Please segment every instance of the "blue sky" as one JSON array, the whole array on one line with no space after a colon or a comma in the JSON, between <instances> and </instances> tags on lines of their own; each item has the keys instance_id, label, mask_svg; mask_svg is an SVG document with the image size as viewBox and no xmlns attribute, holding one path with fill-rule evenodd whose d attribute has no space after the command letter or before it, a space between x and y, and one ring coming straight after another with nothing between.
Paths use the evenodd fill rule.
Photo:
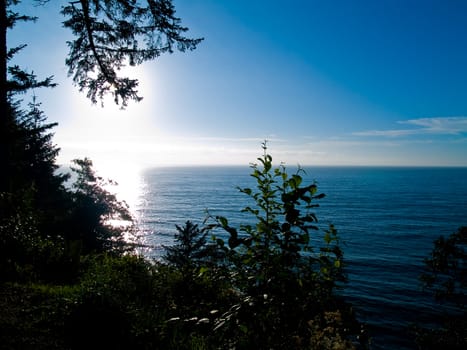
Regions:
<instances>
[{"instance_id":1,"label":"blue sky","mask_svg":"<svg viewBox=\"0 0 467 350\"><path fill-rule=\"evenodd\" d=\"M121 111L106 100L105 108L94 106L73 86L64 63L70 34L60 26L61 19L56 0L43 7L33 8L27 0L22 5L28 13L40 16L37 24L19 25L9 37L11 44L25 42L30 45L17 57L16 62L34 71L40 76L53 75L60 86L54 90L36 92L50 121L57 121L55 141L61 148L60 162L66 163L77 157L89 156L99 165L110 167L210 164L248 164L261 154L260 142L267 138L274 160L293 165L443 165L467 166L467 1L393 0L368 1L262 0L174 0L177 11L192 36L205 38L196 51L163 56L132 71L140 80L143 101Z\"/></svg>"}]
</instances>

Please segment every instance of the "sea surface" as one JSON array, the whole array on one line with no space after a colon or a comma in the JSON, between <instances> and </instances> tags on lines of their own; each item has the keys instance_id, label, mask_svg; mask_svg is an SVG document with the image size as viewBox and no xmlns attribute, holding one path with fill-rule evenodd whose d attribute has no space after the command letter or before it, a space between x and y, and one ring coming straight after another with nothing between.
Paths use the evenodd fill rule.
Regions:
<instances>
[{"instance_id":1,"label":"sea surface","mask_svg":"<svg viewBox=\"0 0 467 350\"><path fill-rule=\"evenodd\" d=\"M305 167L306 174L302 174L306 182L316 181L320 193L326 195L315 212L323 229L331 223L335 225L344 244L343 248L349 282L342 292L353 305L360 321L367 324L372 338L372 349L416 349L409 327L413 324L426 325L437 320L440 309L433 301L431 295L423 291L418 279L423 267L423 259L429 256L434 240L440 236L454 233L461 226L467 225L467 168L379 167ZM142 173L141 195L135 210L145 243L153 247L146 251L147 256L158 258L163 252L163 246L172 244L177 225L183 226L187 219L201 225L208 212L214 215L224 215L233 225L252 220L239 211L250 203L248 197L238 191L237 187L255 187L250 167L180 167L149 169ZM297 167L287 167L288 173L294 173Z\"/></svg>"}]
</instances>

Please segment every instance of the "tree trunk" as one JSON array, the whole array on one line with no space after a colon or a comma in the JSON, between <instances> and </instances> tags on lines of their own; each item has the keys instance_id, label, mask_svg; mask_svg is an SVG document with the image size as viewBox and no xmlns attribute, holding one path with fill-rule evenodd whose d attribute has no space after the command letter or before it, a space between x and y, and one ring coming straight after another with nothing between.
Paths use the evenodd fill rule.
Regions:
<instances>
[{"instance_id":1,"label":"tree trunk","mask_svg":"<svg viewBox=\"0 0 467 350\"><path fill-rule=\"evenodd\" d=\"M5 111L6 113L7 99L7 64L8 66L7 57L7 0L0 0L0 103L1 113L0 117L2 120L6 118Z\"/></svg>"}]
</instances>

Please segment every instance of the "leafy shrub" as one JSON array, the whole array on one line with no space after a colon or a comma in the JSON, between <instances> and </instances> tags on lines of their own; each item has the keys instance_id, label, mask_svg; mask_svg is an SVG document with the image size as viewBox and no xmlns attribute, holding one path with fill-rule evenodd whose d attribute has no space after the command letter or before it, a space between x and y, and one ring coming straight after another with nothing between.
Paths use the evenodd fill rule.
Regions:
<instances>
[{"instance_id":1,"label":"leafy shrub","mask_svg":"<svg viewBox=\"0 0 467 350\"><path fill-rule=\"evenodd\" d=\"M434 243L434 247L429 258L425 259L425 264L426 270L420 277L426 289L432 292L436 301L440 303L439 308L440 312L439 319L442 323L442 328L427 329L415 326L416 340L419 346L424 349L437 349L441 348L452 349L463 349L467 348L467 320L466 316L467 294L467 227L461 227L457 231L446 238L442 236L437 239Z\"/></svg>"},{"instance_id":2,"label":"leafy shrub","mask_svg":"<svg viewBox=\"0 0 467 350\"><path fill-rule=\"evenodd\" d=\"M318 194L316 183L304 185L301 174L303 170L299 168L295 174L289 176L284 165L273 169L272 158L267 152L267 145L263 143L264 155L258 159L261 165L253 164L251 176L256 179L257 189L243 188L238 189L252 199L255 205L245 207L244 212L254 216L256 225L246 224L240 225L239 229L231 226L225 217L217 216L210 229L223 229L229 236L226 243L223 239L217 238L218 245L223 249L230 264L232 281L240 296L240 301L218 319L216 330L224 333L224 340L239 348L252 347L264 349L296 348L308 340L316 328L309 328L309 321L313 319L314 325L325 313L342 309L341 313L348 313L347 306L338 299L334 292L339 283L345 280L343 272L343 255L339 245L338 233L332 225L321 234L321 244L314 236L319 234L318 220L312 210L319 206L315 202L325 195ZM349 327L339 327L343 334L344 329Z\"/></svg>"},{"instance_id":3,"label":"leafy shrub","mask_svg":"<svg viewBox=\"0 0 467 350\"><path fill-rule=\"evenodd\" d=\"M6 199L11 205L10 210L15 211L6 218L0 221L0 271L4 281L41 281L39 280L52 281L61 280L65 277L66 261L64 254L64 243L62 238L57 236L44 234L40 229L40 221L37 217L34 205L32 190L26 190L17 192L13 199Z\"/></svg>"},{"instance_id":4,"label":"leafy shrub","mask_svg":"<svg viewBox=\"0 0 467 350\"><path fill-rule=\"evenodd\" d=\"M69 345L73 348L79 349L86 348L110 348L122 349L129 348L138 336L138 325L144 324L146 320L137 320L141 317L145 317L144 308L151 308L155 293L153 284L152 265L143 258L134 255L118 256L103 254L90 256L83 259L82 264L85 269L79 283L79 293L76 297L76 302L66 321L66 338Z\"/></svg>"},{"instance_id":5,"label":"leafy shrub","mask_svg":"<svg viewBox=\"0 0 467 350\"><path fill-rule=\"evenodd\" d=\"M43 264L44 271L51 271L52 261L63 262L63 271L73 271L75 278L66 282L74 284L64 288L50 285L21 291L22 295L14 295L0 283L0 304L7 310L0 318L0 325L14 334L22 334L34 348L65 348L210 349L237 348L280 349L284 348L317 349L350 349L354 347L347 337L357 325L348 306L337 297L335 291L345 279L343 271L343 255L339 247L339 238L333 225L322 230L313 211L322 195L318 194L316 184L304 185L300 169L289 177L284 166L274 169L264 144L264 155L259 160L261 165L252 165L252 176L257 180L257 189L240 188L255 204L244 209L245 213L252 215L256 223L232 227L225 217L214 217L215 222L200 229L188 220L183 227L177 226L176 244L166 250L165 261L151 261L139 256L125 253L124 230L108 227L106 220L113 217L128 218L126 208L102 187L103 181L93 173L90 160L79 161L78 178L74 190L70 192L72 219L62 241L40 240L34 215L25 214L3 227L17 249L11 266L21 261L23 271L31 267L31 276L36 273L33 262ZM213 245L207 241L210 230L224 230L229 234L226 240L218 238ZM16 321L22 317L23 298L29 299L27 318L24 324ZM8 340L14 348L28 348L25 342ZM40 252L38 259L32 261L33 253ZM22 252L26 254L24 260L18 259Z\"/></svg>"},{"instance_id":6,"label":"leafy shrub","mask_svg":"<svg viewBox=\"0 0 467 350\"><path fill-rule=\"evenodd\" d=\"M167 284L170 289L172 304L169 321L165 323L164 330L166 345L170 348L191 349L196 348L209 348L216 343L216 335L212 333L212 326L217 316L228 309L236 297L228 277L224 264L224 256L216 244L208 243L207 238L208 231L204 229L200 230L197 226L188 220L183 227L176 226L178 232L175 236L175 245L166 248L166 252L162 259L168 263L167 267L171 272L171 277Z\"/></svg>"},{"instance_id":7,"label":"leafy shrub","mask_svg":"<svg viewBox=\"0 0 467 350\"><path fill-rule=\"evenodd\" d=\"M36 284L0 284L0 307L2 311L0 315L0 344L2 349L24 349L37 350L63 349L67 348L64 339L64 321L68 316L75 303L78 288L74 286L59 286Z\"/></svg>"},{"instance_id":8,"label":"leafy shrub","mask_svg":"<svg viewBox=\"0 0 467 350\"><path fill-rule=\"evenodd\" d=\"M421 279L425 287L433 292L436 299L441 302L450 302L465 310L467 303L467 227L460 227L457 232L452 234L447 238L440 236L434 243L434 247L429 258L425 259L426 272L422 274Z\"/></svg>"}]
</instances>

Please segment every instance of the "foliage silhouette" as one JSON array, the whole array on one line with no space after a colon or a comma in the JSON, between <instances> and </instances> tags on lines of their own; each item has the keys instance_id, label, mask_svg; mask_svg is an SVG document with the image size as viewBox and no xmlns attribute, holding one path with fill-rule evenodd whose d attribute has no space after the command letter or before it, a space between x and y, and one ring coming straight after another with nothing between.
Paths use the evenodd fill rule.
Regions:
<instances>
[{"instance_id":1,"label":"foliage silhouette","mask_svg":"<svg viewBox=\"0 0 467 350\"><path fill-rule=\"evenodd\" d=\"M316 218L310 210L316 208L314 201L322 197L317 192L315 184L302 185L299 173L288 176L283 166L274 171L265 147L262 166L253 165L253 175L257 180L258 190L240 189L256 200L257 207L250 206L246 213L253 212L258 225L245 226L229 244L218 238L215 245L208 240L206 235L210 230L227 229L231 238L235 229L229 225L227 219L221 217L201 229L190 221L178 227L174 246L168 247L163 261L151 261L132 253L120 254L119 236L107 235L104 221L113 213L119 217L125 214L125 206L112 206L114 198L102 188L102 180L93 171L89 159L76 161L77 181L70 193L74 206L69 207L77 220L70 221L61 246L60 262L69 256L67 242L75 238L82 243L74 279L56 284L33 278L24 280L25 284L0 284L0 305L5 311L0 317L0 326L10 331L7 339L0 331L0 340L14 348L28 348L23 339L37 348L87 348L111 346L115 348L162 349L223 349L256 347L260 349L354 349L355 345L351 336L359 326L345 303L334 292L342 277L342 254L338 248L338 236L333 228L323 231L323 244L314 240L314 233L320 232ZM311 240L302 236L308 228ZM79 236L85 231L90 237ZM22 324L16 321L23 315Z\"/></svg>"},{"instance_id":2,"label":"foliage silhouette","mask_svg":"<svg viewBox=\"0 0 467 350\"><path fill-rule=\"evenodd\" d=\"M121 253L130 248L125 241L125 234L131 234L134 228L133 223L133 219L125 202L120 202L115 195L106 190L105 187L108 183L102 178L96 175L92 167L92 161L86 158L84 159L77 159L73 161L76 166L72 167L72 171L76 173L77 179L73 184L71 221L68 228L69 233L67 238L78 244L78 249L82 250L80 254L111 252ZM115 220L124 225L115 225L109 220Z\"/></svg>"},{"instance_id":3,"label":"foliage silhouette","mask_svg":"<svg viewBox=\"0 0 467 350\"><path fill-rule=\"evenodd\" d=\"M427 268L427 272L421 275L421 279L424 283L425 287L433 291L435 296L438 301L446 301L458 305L461 309L465 309L467 302L467 255L466 251L467 243L467 227L461 227L457 231L446 238L442 236L437 239L434 243L434 248L431 254L430 258L425 259L425 264Z\"/></svg>"},{"instance_id":4,"label":"foliage silhouette","mask_svg":"<svg viewBox=\"0 0 467 350\"><path fill-rule=\"evenodd\" d=\"M91 160L75 160L77 179L71 191L64 186L69 175L57 173L56 158L59 150L52 142L53 134L49 131L57 124L47 123L38 103L34 99L27 112L22 110L20 101L14 100L18 95L38 87L55 87L51 76L40 81L33 72L28 72L10 62L26 45L7 48L7 32L23 21L36 21L35 17L19 14L13 8L21 2L17 0L5 0L0 3L0 108L2 113L0 119L0 161L2 168L0 183L0 227L3 256L1 262L2 271L17 272L26 268L52 270L50 264L38 264L38 255L46 262L53 256L56 263L65 267L68 259L72 266L78 263L81 255L108 251L121 253L129 248L123 238L124 234L132 232L133 226L119 227L108 223L112 219L132 221L126 206L104 188L106 183L93 173ZM78 38L70 43L70 54L66 62L74 76L74 81L83 89L87 89L89 98L94 102L111 90L116 103L121 103L125 106L129 99L140 100L136 90L137 80L117 77L117 71L126 64L135 65L155 58L164 52L172 52L175 48L182 51L194 49L201 39L189 39L181 35L188 29L181 26L170 0L148 0L145 7L138 1L94 1L82 0L68 2L61 12L67 19L63 25L71 29ZM43 5L49 1L36 1Z\"/></svg>"},{"instance_id":5,"label":"foliage silhouette","mask_svg":"<svg viewBox=\"0 0 467 350\"><path fill-rule=\"evenodd\" d=\"M116 103L126 106L129 100L141 101L137 90L138 80L119 76L120 69L126 65L134 66L156 58L164 53L171 53L175 50L183 51L194 50L203 39L192 39L182 35L189 29L181 25L181 20L177 16L172 0L127 0L123 1L83 0L68 1L61 11L65 19L63 26L71 30L76 39L68 42L70 50L66 62L74 81L81 91L85 91L94 104L108 93L112 94ZM36 17L24 15L14 12L14 6L22 2L18 0L5 0L0 3L0 77L2 108L5 109L8 93L23 92L33 87L52 86L52 77L39 81L33 73L28 73L17 66L8 67L8 63L15 54L25 47L25 44L8 50L7 43L7 31L12 29L20 21L36 21ZM36 4L44 5L50 1L36 1ZM12 79L8 79L7 71Z\"/></svg>"},{"instance_id":6,"label":"foliage silhouette","mask_svg":"<svg viewBox=\"0 0 467 350\"><path fill-rule=\"evenodd\" d=\"M52 76L39 80L33 72L28 72L17 65L10 65L11 59L27 46L25 44L10 48L7 45L7 32L12 29L20 22L27 22L34 21L38 18L32 16L22 15L14 11L12 7L21 1L15 0L5 0L0 3L0 113L0 160L3 170L0 175L0 192L8 192L10 189L9 181L14 177L11 162L15 161L12 151L18 145L15 145L15 138L17 129L16 118L19 112L17 103L14 101L14 97L25 92L35 88L46 87L55 87Z\"/></svg>"},{"instance_id":7,"label":"foliage silhouette","mask_svg":"<svg viewBox=\"0 0 467 350\"><path fill-rule=\"evenodd\" d=\"M22 111L14 98L32 88L53 87L52 76L41 80L9 62L25 46L7 49L7 32L21 21L31 21L35 18L15 13L12 9L19 0L3 0L0 4L0 162L4 170L0 179L1 212L0 221L0 266L2 277L11 272L13 282L25 282L29 287L0 283L0 306L7 311L0 316L1 327L12 331L7 337L0 333L1 339L18 347L55 348L78 346L109 345L102 337L94 344L81 337L95 331L99 325L106 324L108 332L119 331L120 336L113 338L113 346L135 345L139 348L174 348L200 346L207 348L249 347L268 348L353 347L347 339L350 316L348 308L334 293L343 277L343 261L336 230L332 226L324 231L322 243L311 244L312 233L319 232L316 217L311 211L320 197L315 184L303 186L300 171L290 177L283 166L274 170L265 143L261 166L253 165L253 176L257 181L257 190L240 189L257 204L244 210L257 220L257 225L242 225L238 231L221 216L208 229L222 228L229 233L228 243L218 238L217 243L225 255L205 243L205 231L187 223L184 228L179 228L181 249L168 254L169 265L149 262L127 252L124 236L131 228L111 226L109 219L132 220L127 207L105 188L106 182L95 174L90 159L76 160L74 171L78 177L71 190L63 187L67 176L57 174L55 161L58 150L51 142L50 130L55 124L47 124L38 104L34 100L29 112ZM76 0L63 7L64 25L74 33L76 39L69 42L70 52L66 62L75 83L95 103L110 92L116 103L126 107L129 100L139 101L137 80L119 76L119 70L126 64L135 65L151 60L166 52L194 50L201 40L181 36L187 29L181 25L170 0L131 0ZM71 272L73 276L65 287L45 283ZM32 316L20 324L17 320L25 315ZM28 344L21 340L26 328ZM333 332L323 332L331 327Z\"/></svg>"},{"instance_id":8,"label":"foliage silhouette","mask_svg":"<svg viewBox=\"0 0 467 350\"><path fill-rule=\"evenodd\" d=\"M10 110L13 121L5 132L8 136L8 159L4 175L9 179L5 184L9 191L0 192L0 229L2 237L2 264L9 275L18 269L14 266L19 263L23 266L35 266L35 269L52 272L57 267L63 233L64 221L67 214L67 203L70 203L68 194L63 183L68 179L68 175L59 173L55 160L59 150L51 141L53 135L50 131L56 124L46 124L45 118L37 103L31 103L28 111L22 111L16 103Z\"/></svg>"},{"instance_id":9,"label":"foliage silhouette","mask_svg":"<svg viewBox=\"0 0 467 350\"><path fill-rule=\"evenodd\" d=\"M315 240L312 246L313 232L318 232L317 217L311 210L319 206L314 202L324 196L317 193L317 184L302 185L301 168L294 174L289 177L284 165L273 169L272 158L267 152L266 141L263 145L264 155L258 159L259 164L252 164L252 176L257 182L257 189L243 188L238 189L252 199L255 205L245 207L244 212L250 214L255 218L256 225L242 224L238 229L229 225L227 218L220 216L215 217L215 224L209 225L211 229L222 229L229 234L227 242L217 237L217 242L225 252L230 265L232 282L240 294L240 301L217 320L216 331L225 332L225 337L234 342L231 346L265 349L295 348L312 338L314 327L324 327L326 313L341 311L345 326L336 328L335 337L347 337L345 329L351 330L350 324L355 324L348 306L341 302L335 293L336 287L345 280L343 269L343 256L336 231L332 225L324 232L321 243ZM344 340L342 344L352 345Z\"/></svg>"},{"instance_id":10,"label":"foliage silhouette","mask_svg":"<svg viewBox=\"0 0 467 350\"><path fill-rule=\"evenodd\" d=\"M189 274L198 273L198 269L212 265L216 265L222 257L222 253L217 249L217 245L210 243L209 245L207 239L209 231L205 230L200 230L198 226L190 221L187 221L183 227L176 225L177 233L174 238L175 238L176 244L169 246L164 246L165 252L163 259L168 263L184 273Z\"/></svg>"},{"instance_id":11,"label":"foliage silhouette","mask_svg":"<svg viewBox=\"0 0 467 350\"><path fill-rule=\"evenodd\" d=\"M457 231L446 238L442 236L437 239L434 243L434 247L429 258L425 258L425 263L426 271L422 274L420 278L425 288L433 293L434 297L440 304L440 319L443 324L442 328L434 329L427 329L416 327L417 342L420 347L424 349L437 349L441 348L458 349L465 349L467 346L467 316L466 312L467 298L467 227L460 227Z\"/></svg>"},{"instance_id":12,"label":"foliage silhouette","mask_svg":"<svg viewBox=\"0 0 467 350\"><path fill-rule=\"evenodd\" d=\"M138 81L127 77L119 77L118 72L122 66L128 64L132 66L140 64L145 61L151 60L166 52L172 53L176 49L181 51L194 50L202 39L190 39L181 35L189 29L180 25L180 19L175 16L175 9L171 0L117 1L80 0L71 2L62 9L62 14L67 18L64 23L65 27L69 28L76 37L73 41L68 42L70 51L65 63L69 66L69 73L81 91L87 91L87 97L96 104L98 97L101 101L106 93L111 93L116 104L122 103L125 107L129 99L137 101L142 100L137 91Z\"/></svg>"},{"instance_id":13,"label":"foliage silhouette","mask_svg":"<svg viewBox=\"0 0 467 350\"><path fill-rule=\"evenodd\" d=\"M76 38L68 43L70 48L66 63L75 83L81 91L87 91L87 96L94 103L103 99L106 94L112 94L115 102L125 107L129 100L142 100L137 91L138 81L129 77L122 77L119 72L124 65L134 66L153 59L166 52L171 53L176 49L181 51L194 50L202 39L191 39L182 35L189 29L181 25L181 20L175 16L175 9L171 0L148 0L144 1L132 0L119 1L87 0L68 1L66 6L62 7L62 13L66 18L63 24L72 31ZM15 13L15 6L22 2L18 0L1 0L0 5L0 162L3 170L0 174L0 193L10 191L9 181L13 178L11 164L14 160L11 156L11 148L15 146L14 130L16 121L14 117L14 98L19 94L41 87L54 87L53 75L41 80L33 73L11 63L15 55L27 46L23 44L9 49L7 42L7 33L21 22L36 21L36 17ZM36 0L36 4L44 5L50 1L44 0Z\"/></svg>"},{"instance_id":14,"label":"foliage silhouette","mask_svg":"<svg viewBox=\"0 0 467 350\"><path fill-rule=\"evenodd\" d=\"M197 341L204 343L210 337L213 322L220 310L226 311L235 299L224 263L224 256L215 243L207 243L208 230L200 228L188 220L183 227L176 225L177 231L175 237L175 244L171 246L165 246L165 253L162 260L168 264L171 275L169 284L174 306L171 321L167 323L165 329L178 344L191 344L190 334L197 334Z\"/></svg>"}]
</instances>

